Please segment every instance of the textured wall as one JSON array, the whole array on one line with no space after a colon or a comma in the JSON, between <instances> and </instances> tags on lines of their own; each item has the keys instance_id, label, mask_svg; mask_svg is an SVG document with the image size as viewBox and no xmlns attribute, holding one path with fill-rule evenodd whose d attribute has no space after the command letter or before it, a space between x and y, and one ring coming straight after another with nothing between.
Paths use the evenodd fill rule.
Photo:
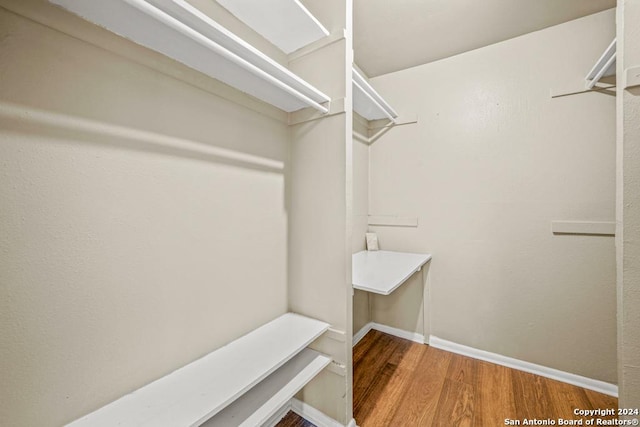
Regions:
<instances>
[{"instance_id":1,"label":"textured wall","mask_svg":"<svg viewBox=\"0 0 640 427\"><path fill-rule=\"evenodd\" d=\"M640 86L625 89L620 83L617 89L617 174L617 221L616 240L618 268L618 374L619 383L620 408L640 408L640 206L640 144ZM623 0L618 2L617 37L617 75L622 76L625 69L640 66L640 0Z\"/></svg>"},{"instance_id":2,"label":"textured wall","mask_svg":"<svg viewBox=\"0 0 640 427\"><path fill-rule=\"evenodd\" d=\"M288 300L289 310L327 321L332 327L345 333L345 341L334 340L326 336L316 341L312 347L331 356L335 362L344 366L344 374L326 369L297 395L307 403L343 424L352 421L352 302L351 269L353 193L353 170L351 71L352 57L351 0L344 0L328 2L321 0L307 0L305 4L331 34L344 33L345 38L289 62L291 70L335 100L344 99L345 112L290 126L290 168L288 172Z\"/></svg>"},{"instance_id":3,"label":"textured wall","mask_svg":"<svg viewBox=\"0 0 640 427\"><path fill-rule=\"evenodd\" d=\"M101 39L112 48L123 47L147 66L26 19L0 7L0 256L0 415L0 424L15 427L65 424L213 350L287 310L285 175L288 140L286 124L215 96L191 83L182 82L148 67L156 62L165 70L188 78L192 71L91 26L75 25L79 20L61 18L59 25L85 32L86 38ZM54 17L35 2L30 2L33 11Z\"/></svg>"},{"instance_id":4,"label":"textured wall","mask_svg":"<svg viewBox=\"0 0 640 427\"><path fill-rule=\"evenodd\" d=\"M369 183L369 146L358 135L367 137L367 121L354 114L353 127L354 127L353 148L353 225L352 248L353 254L366 249L365 234L368 229ZM357 333L363 327L370 322L369 303L370 296L368 292L354 290L353 301L353 334Z\"/></svg>"},{"instance_id":5,"label":"textured wall","mask_svg":"<svg viewBox=\"0 0 640 427\"><path fill-rule=\"evenodd\" d=\"M554 236L550 228L551 220L614 220L615 175L615 97L593 93L551 99L550 90L581 85L588 70L614 37L614 10L610 10L437 62L374 78L373 83L401 114L418 114L419 124L396 127L370 146L370 215L394 214L419 217L419 228L374 227L385 249L433 253L430 269L430 333L443 339L608 382L616 383L616 327L614 238L603 236ZM413 297L406 299L406 308L415 304Z\"/></svg>"}]
</instances>

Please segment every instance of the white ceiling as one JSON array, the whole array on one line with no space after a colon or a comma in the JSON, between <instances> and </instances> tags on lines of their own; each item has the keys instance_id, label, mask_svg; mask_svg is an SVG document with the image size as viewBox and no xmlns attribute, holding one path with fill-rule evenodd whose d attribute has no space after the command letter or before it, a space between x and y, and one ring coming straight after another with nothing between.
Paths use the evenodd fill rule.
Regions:
<instances>
[{"instance_id":1,"label":"white ceiling","mask_svg":"<svg viewBox=\"0 0 640 427\"><path fill-rule=\"evenodd\" d=\"M616 0L354 0L354 40L355 62L369 77L373 77L441 59L485 46L611 8L616 6Z\"/></svg>"}]
</instances>

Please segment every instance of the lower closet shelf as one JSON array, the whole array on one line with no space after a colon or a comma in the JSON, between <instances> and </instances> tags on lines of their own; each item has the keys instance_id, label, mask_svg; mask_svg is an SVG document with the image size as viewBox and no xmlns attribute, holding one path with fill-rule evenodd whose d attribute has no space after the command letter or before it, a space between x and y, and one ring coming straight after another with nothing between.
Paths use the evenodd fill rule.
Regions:
<instances>
[{"instance_id":1,"label":"lower closet shelf","mask_svg":"<svg viewBox=\"0 0 640 427\"><path fill-rule=\"evenodd\" d=\"M71 423L70 427L197 427L208 421L211 425L241 425L229 423L216 424L219 416L221 420L246 418L248 425L260 425L252 420L267 419L281 407L274 407L287 396L291 397L330 362L330 358L305 348L329 328L327 323L293 313L287 313L201 358ZM251 407L255 410L255 414L249 414Z\"/></svg>"},{"instance_id":2,"label":"lower closet shelf","mask_svg":"<svg viewBox=\"0 0 640 427\"><path fill-rule=\"evenodd\" d=\"M329 357L310 349L305 349L284 365L233 403L202 425L204 427L252 427L264 424L300 390L332 361Z\"/></svg>"}]
</instances>

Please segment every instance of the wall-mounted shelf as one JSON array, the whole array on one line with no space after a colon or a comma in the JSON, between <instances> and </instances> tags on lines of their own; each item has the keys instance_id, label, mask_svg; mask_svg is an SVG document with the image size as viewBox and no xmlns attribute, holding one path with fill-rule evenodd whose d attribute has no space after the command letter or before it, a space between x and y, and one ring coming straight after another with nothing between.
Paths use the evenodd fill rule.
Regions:
<instances>
[{"instance_id":1,"label":"wall-mounted shelf","mask_svg":"<svg viewBox=\"0 0 640 427\"><path fill-rule=\"evenodd\" d=\"M297 0L217 0L217 2L246 24L287 54L291 53L330 34L325 27Z\"/></svg>"},{"instance_id":2,"label":"wall-mounted shelf","mask_svg":"<svg viewBox=\"0 0 640 427\"><path fill-rule=\"evenodd\" d=\"M432 257L430 254L421 254L386 251L362 251L352 255L352 279L353 287L360 290L385 295L389 295L406 281L409 277L422 268Z\"/></svg>"},{"instance_id":3,"label":"wall-mounted shelf","mask_svg":"<svg viewBox=\"0 0 640 427\"><path fill-rule=\"evenodd\" d=\"M354 67L352 71L353 89L353 109L361 116L368 120L388 119L394 121L398 117L397 113L382 97L367 81Z\"/></svg>"},{"instance_id":4,"label":"wall-mounted shelf","mask_svg":"<svg viewBox=\"0 0 640 427\"><path fill-rule=\"evenodd\" d=\"M49 0L93 23L176 60L190 67L277 107L290 113L310 106L324 113L329 110L321 104L330 101L330 98L220 25L184 0Z\"/></svg>"},{"instance_id":5,"label":"wall-mounted shelf","mask_svg":"<svg viewBox=\"0 0 640 427\"><path fill-rule=\"evenodd\" d=\"M260 425L278 410L299 389L330 363L331 359L305 347L329 329L329 324L292 313L287 313L213 352L71 423L69 427L136 427L165 425L179 427L199 426L208 421L213 425ZM239 417L243 422L223 424L230 416Z\"/></svg>"},{"instance_id":6,"label":"wall-mounted shelf","mask_svg":"<svg viewBox=\"0 0 640 427\"><path fill-rule=\"evenodd\" d=\"M288 362L233 403L224 409L202 425L202 427L228 427L232 426L247 427L261 426L273 416L278 410L289 402L300 389L309 382L321 371L330 364L331 358L307 347Z\"/></svg>"},{"instance_id":7,"label":"wall-mounted shelf","mask_svg":"<svg viewBox=\"0 0 640 427\"><path fill-rule=\"evenodd\" d=\"M591 235L600 235L613 236L615 235L616 223L613 221L551 221L552 232L555 234L568 234Z\"/></svg>"},{"instance_id":8,"label":"wall-mounted shelf","mask_svg":"<svg viewBox=\"0 0 640 427\"><path fill-rule=\"evenodd\" d=\"M601 56L586 76L586 85L587 89L592 89L598 82L601 78L613 75L616 73L616 39L614 39Z\"/></svg>"}]
</instances>

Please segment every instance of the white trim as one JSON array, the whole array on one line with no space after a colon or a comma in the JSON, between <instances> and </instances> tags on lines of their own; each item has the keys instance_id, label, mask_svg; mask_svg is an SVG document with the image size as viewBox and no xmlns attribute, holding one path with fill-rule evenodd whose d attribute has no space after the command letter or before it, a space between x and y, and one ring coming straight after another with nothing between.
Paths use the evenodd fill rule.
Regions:
<instances>
[{"instance_id":1,"label":"white trim","mask_svg":"<svg viewBox=\"0 0 640 427\"><path fill-rule=\"evenodd\" d=\"M106 8L100 0L49 0L90 22L182 63L187 66L258 98L285 111L290 112L309 106L326 113L328 109L319 103L329 102L330 98L280 64L229 31L211 18L184 0L157 0L152 3L142 0L111 1Z\"/></svg>"},{"instance_id":2,"label":"white trim","mask_svg":"<svg viewBox=\"0 0 640 427\"><path fill-rule=\"evenodd\" d=\"M345 426L322 412L311 406L295 398L291 398L291 410L306 420L319 427L345 427ZM355 426L355 420L352 419L348 425L348 427Z\"/></svg>"},{"instance_id":3,"label":"white trim","mask_svg":"<svg viewBox=\"0 0 640 427\"><path fill-rule=\"evenodd\" d=\"M556 380L588 389L612 396L618 397L618 386L605 382L562 371L528 362L478 349L459 344L433 336L429 336L429 345L436 348L458 354L485 361Z\"/></svg>"},{"instance_id":4,"label":"white trim","mask_svg":"<svg viewBox=\"0 0 640 427\"><path fill-rule=\"evenodd\" d=\"M636 66L625 69L623 76L624 77L622 88L627 89L640 85L640 66Z\"/></svg>"},{"instance_id":5,"label":"white trim","mask_svg":"<svg viewBox=\"0 0 640 427\"><path fill-rule=\"evenodd\" d=\"M381 324L375 322L371 322L372 328L381 332L401 338L405 339L421 344L425 343L424 335L413 332L407 331L393 327Z\"/></svg>"},{"instance_id":6,"label":"white trim","mask_svg":"<svg viewBox=\"0 0 640 427\"><path fill-rule=\"evenodd\" d=\"M293 398L285 405L265 423L261 427L274 427L286 416L289 411L292 411L301 417L319 427L346 427L309 405L297 399ZM345 426L348 427L358 427L354 418Z\"/></svg>"},{"instance_id":7,"label":"white trim","mask_svg":"<svg viewBox=\"0 0 640 427\"><path fill-rule=\"evenodd\" d=\"M369 322L358 331L353 337L353 345L355 348L355 346L372 328L373 322Z\"/></svg>"},{"instance_id":8,"label":"white trim","mask_svg":"<svg viewBox=\"0 0 640 427\"><path fill-rule=\"evenodd\" d=\"M394 215L368 215L368 225L373 226L387 226L410 227L418 227L418 217L402 217Z\"/></svg>"},{"instance_id":9,"label":"white trim","mask_svg":"<svg viewBox=\"0 0 640 427\"><path fill-rule=\"evenodd\" d=\"M421 344L426 344L424 335L381 324L374 322L369 322L356 333L353 337L353 346L355 346L367 333L373 329L378 331L404 339L406 339Z\"/></svg>"},{"instance_id":10,"label":"white trim","mask_svg":"<svg viewBox=\"0 0 640 427\"><path fill-rule=\"evenodd\" d=\"M287 414L291 408L291 401L289 401L280 409L266 422L261 426L263 427L275 427Z\"/></svg>"},{"instance_id":11,"label":"white trim","mask_svg":"<svg viewBox=\"0 0 640 427\"><path fill-rule=\"evenodd\" d=\"M616 221L551 221L552 233L557 234L578 234L615 236Z\"/></svg>"},{"instance_id":12,"label":"white trim","mask_svg":"<svg viewBox=\"0 0 640 427\"><path fill-rule=\"evenodd\" d=\"M396 337L415 342L419 344L426 344L426 342L423 335L416 332L411 332L378 323L374 322L369 322L360 329L353 337L353 346L359 343L362 338L369 333L370 330L374 329Z\"/></svg>"}]
</instances>

